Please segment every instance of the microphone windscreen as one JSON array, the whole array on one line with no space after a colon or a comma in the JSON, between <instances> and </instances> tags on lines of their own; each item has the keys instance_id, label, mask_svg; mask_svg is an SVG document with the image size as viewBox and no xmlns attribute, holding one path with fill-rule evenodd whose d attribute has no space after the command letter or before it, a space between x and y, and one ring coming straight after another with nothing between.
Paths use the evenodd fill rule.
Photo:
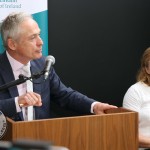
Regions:
<instances>
[{"instance_id":1,"label":"microphone windscreen","mask_svg":"<svg viewBox=\"0 0 150 150\"><path fill-rule=\"evenodd\" d=\"M50 60L53 66L55 63L55 58L51 55L50 55L46 57L46 61L49 61Z\"/></svg>"}]
</instances>

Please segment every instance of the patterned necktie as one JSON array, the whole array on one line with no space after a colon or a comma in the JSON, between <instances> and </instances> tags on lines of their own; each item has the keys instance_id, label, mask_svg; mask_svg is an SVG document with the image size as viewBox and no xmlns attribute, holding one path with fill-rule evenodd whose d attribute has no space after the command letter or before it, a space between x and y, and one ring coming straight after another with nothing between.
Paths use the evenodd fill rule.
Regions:
<instances>
[{"instance_id":1,"label":"patterned necktie","mask_svg":"<svg viewBox=\"0 0 150 150\"><path fill-rule=\"evenodd\" d=\"M25 107L25 116L24 117L26 118L23 118L27 121L28 120L29 121L33 120L33 106L28 106L30 107ZM31 75L30 69L30 65L28 64L24 66L23 65L24 74L26 77L30 77ZM33 92L33 83L29 80L27 80L26 83L27 87L26 85L27 89L27 92Z\"/></svg>"}]
</instances>

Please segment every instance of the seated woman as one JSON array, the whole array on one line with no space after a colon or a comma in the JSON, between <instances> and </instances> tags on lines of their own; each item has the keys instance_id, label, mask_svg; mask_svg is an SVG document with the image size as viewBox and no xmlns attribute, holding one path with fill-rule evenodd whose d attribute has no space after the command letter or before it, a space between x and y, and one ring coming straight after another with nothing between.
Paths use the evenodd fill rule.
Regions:
<instances>
[{"instance_id":1,"label":"seated woman","mask_svg":"<svg viewBox=\"0 0 150 150\"><path fill-rule=\"evenodd\" d=\"M123 107L132 110L137 111L139 114L139 150L146 150L150 148L150 47L148 48L147 48L143 54L141 61L141 66L137 75L137 82L128 89L124 97L123 102Z\"/></svg>"}]
</instances>

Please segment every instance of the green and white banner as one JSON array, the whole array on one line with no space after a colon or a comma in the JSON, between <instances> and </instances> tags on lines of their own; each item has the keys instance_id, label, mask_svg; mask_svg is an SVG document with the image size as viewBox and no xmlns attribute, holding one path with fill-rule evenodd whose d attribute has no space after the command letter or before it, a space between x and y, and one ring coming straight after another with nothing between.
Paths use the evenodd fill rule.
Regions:
<instances>
[{"instance_id":1,"label":"green and white banner","mask_svg":"<svg viewBox=\"0 0 150 150\"><path fill-rule=\"evenodd\" d=\"M37 21L39 26L41 30L41 37L44 43L43 48L43 52L42 50L43 55L47 56L48 54L48 0L0 0L0 23L9 13L14 12L18 12L22 11L27 12L31 14L32 14L33 18ZM0 52L1 54L4 50L4 46L3 48L1 37L0 40Z\"/></svg>"}]
</instances>

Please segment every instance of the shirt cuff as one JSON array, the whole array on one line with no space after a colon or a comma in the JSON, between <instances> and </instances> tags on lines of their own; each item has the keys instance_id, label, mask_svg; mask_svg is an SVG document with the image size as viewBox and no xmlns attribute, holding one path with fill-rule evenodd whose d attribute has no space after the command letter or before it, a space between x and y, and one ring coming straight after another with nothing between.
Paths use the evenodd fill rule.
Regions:
<instances>
[{"instance_id":1,"label":"shirt cuff","mask_svg":"<svg viewBox=\"0 0 150 150\"><path fill-rule=\"evenodd\" d=\"M93 107L96 106L94 105L100 102L93 102L91 105L91 111L89 112L94 113Z\"/></svg>"},{"instance_id":2,"label":"shirt cuff","mask_svg":"<svg viewBox=\"0 0 150 150\"><path fill-rule=\"evenodd\" d=\"M17 112L21 112L21 109L18 102L18 97L15 97L15 101L16 109Z\"/></svg>"}]
</instances>

